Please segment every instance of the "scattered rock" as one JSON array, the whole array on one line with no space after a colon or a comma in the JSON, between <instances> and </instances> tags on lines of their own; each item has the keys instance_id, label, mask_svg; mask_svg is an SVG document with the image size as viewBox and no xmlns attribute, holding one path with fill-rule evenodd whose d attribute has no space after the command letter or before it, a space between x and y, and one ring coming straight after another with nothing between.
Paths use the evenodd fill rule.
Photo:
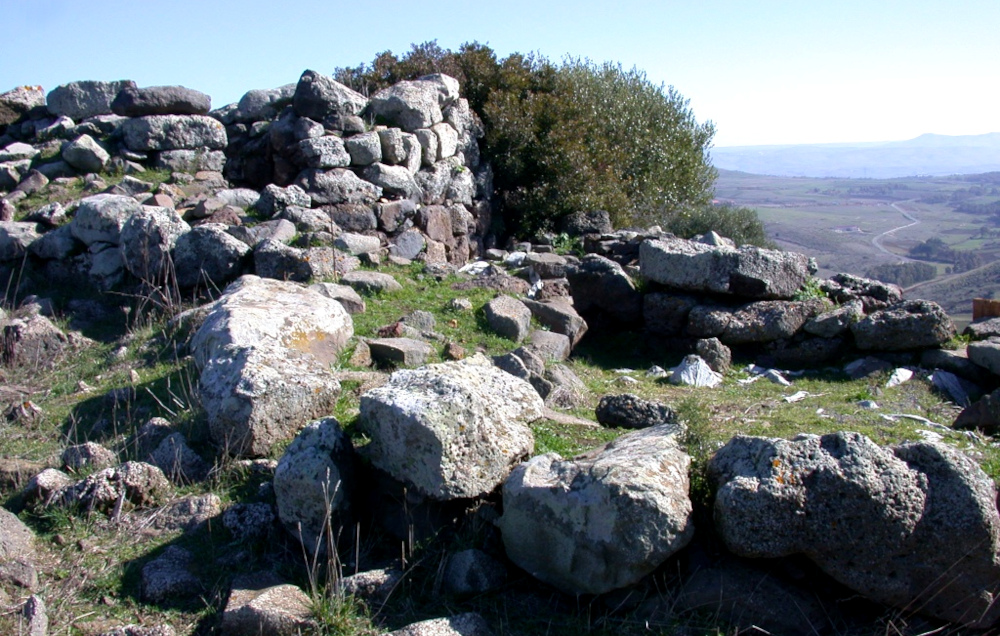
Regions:
<instances>
[{"instance_id":1,"label":"scattered rock","mask_svg":"<svg viewBox=\"0 0 1000 636\"><path fill-rule=\"evenodd\" d=\"M204 224L193 228L177 237L173 251L173 262L177 285L184 290L199 287L222 287L240 275L250 251L249 246L231 235L228 231L228 226L217 224Z\"/></svg>"},{"instance_id":2,"label":"scattered rock","mask_svg":"<svg viewBox=\"0 0 1000 636\"><path fill-rule=\"evenodd\" d=\"M588 314L597 314L608 318L614 322L627 325L640 324L642 317L642 295L635 289L635 285L619 264L606 258L593 254L588 254L582 258L579 264L569 265L566 269L566 276L569 281L575 309L589 319Z\"/></svg>"},{"instance_id":3,"label":"scattered rock","mask_svg":"<svg viewBox=\"0 0 1000 636\"><path fill-rule=\"evenodd\" d=\"M274 487L279 517L286 530L301 543L309 556L327 553L326 532L331 531L334 538L339 537L341 527L350 522L350 496L355 485L353 481L353 446L335 418L326 418L307 425L296 437L280 459L274 477Z\"/></svg>"},{"instance_id":4,"label":"scattered rock","mask_svg":"<svg viewBox=\"0 0 1000 636\"><path fill-rule=\"evenodd\" d=\"M116 453L94 442L88 442L67 447L61 455L61 462L68 472L79 472L87 470L103 469L114 465L118 462Z\"/></svg>"},{"instance_id":5,"label":"scattered rock","mask_svg":"<svg viewBox=\"0 0 1000 636\"><path fill-rule=\"evenodd\" d=\"M165 533L181 531L186 532L193 532L207 525L209 520L219 516L222 512L222 504L218 496L212 493L201 495L191 495L169 502L152 513L150 526L158 532Z\"/></svg>"},{"instance_id":6,"label":"scattered rock","mask_svg":"<svg viewBox=\"0 0 1000 636\"><path fill-rule=\"evenodd\" d=\"M356 270L346 274L340 279L343 283L358 291L369 294L398 291L403 288L395 279L392 275L388 274L363 270Z\"/></svg>"},{"instance_id":7,"label":"scattered rock","mask_svg":"<svg viewBox=\"0 0 1000 636\"><path fill-rule=\"evenodd\" d=\"M366 450L372 463L397 479L409 483L420 493L438 500L475 497L490 492L503 481L512 466L530 453L533 447L533 436L526 424L542 415L543 402L531 385L495 368L487 358L478 354L461 361L436 364L419 369L394 372L386 385L368 392L361 396L361 427L372 439Z\"/></svg>"},{"instance_id":8,"label":"scattered rock","mask_svg":"<svg viewBox=\"0 0 1000 636\"><path fill-rule=\"evenodd\" d=\"M143 566L141 578L141 592L144 599L154 603L161 603L170 599L197 595L201 589L201 584L198 578L190 571L194 557L188 550L171 544L157 557Z\"/></svg>"},{"instance_id":9,"label":"scattered rock","mask_svg":"<svg viewBox=\"0 0 1000 636\"><path fill-rule=\"evenodd\" d=\"M495 298L484 305L485 316L490 327L498 334L519 343L527 336L530 328L532 313L523 303L511 297L502 295Z\"/></svg>"},{"instance_id":10,"label":"scattered rock","mask_svg":"<svg viewBox=\"0 0 1000 636\"><path fill-rule=\"evenodd\" d=\"M276 519L273 508L270 504L258 502L259 503L236 503L227 508L222 515L223 526L227 529L236 541L241 542L252 541L267 538Z\"/></svg>"},{"instance_id":11,"label":"scattered rock","mask_svg":"<svg viewBox=\"0 0 1000 636\"><path fill-rule=\"evenodd\" d=\"M222 636L243 636L251 634L262 636L292 636L315 628L310 598L298 587L288 584L282 584L276 576L265 574L236 577L222 617L220 629Z\"/></svg>"},{"instance_id":12,"label":"scattered rock","mask_svg":"<svg viewBox=\"0 0 1000 636\"><path fill-rule=\"evenodd\" d=\"M17 516L3 508L0 508L0 562L5 562L20 558L32 560L36 554L35 535Z\"/></svg>"},{"instance_id":13,"label":"scattered rock","mask_svg":"<svg viewBox=\"0 0 1000 636\"><path fill-rule=\"evenodd\" d=\"M332 283L314 283L309 288L327 297L339 302L349 314L355 314L364 313L366 309L365 302L352 286Z\"/></svg>"},{"instance_id":14,"label":"scattered rock","mask_svg":"<svg viewBox=\"0 0 1000 636\"><path fill-rule=\"evenodd\" d=\"M703 359L715 373L724 374L728 372L732 361L732 354L730 349L717 338L710 338L706 339L700 339L696 342L695 347L697 355Z\"/></svg>"},{"instance_id":15,"label":"scattered rock","mask_svg":"<svg viewBox=\"0 0 1000 636\"><path fill-rule=\"evenodd\" d=\"M62 156L64 161L74 168L84 173L92 173L102 172L110 159L110 154L90 136L85 134L66 144L62 149Z\"/></svg>"},{"instance_id":16,"label":"scattered rock","mask_svg":"<svg viewBox=\"0 0 1000 636\"><path fill-rule=\"evenodd\" d=\"M52 501L64 506L77 507L87 511L96 510L106 513L111 513L126 502L137 507L148 507L154 505L170 491L170 484L160 469L148 463L129 461L117 467L104 469L85 478L52 494Z\"/></svg>"},{"instance_id":17,"label":"scattered rock","mask_svg":"<svg viewBox=\"0 0 1000 636\"><path fill-rule=\"evenodd\" d=\"M600 594L636 583L690 541L694 531L688 489L689 456L677 447L674 426L657 426L622 436L605 447L569 461L554 453L537 456L515 468L503 486L504 513L498 522L509 559L536 577L570 594Z\"/></svg>"},{"instance_id":18,"label":"scattered rock","mask_svg":"<svg viewBox=\"0 0 1000 636\"><path fill-rule=\"evenodd\" d=\"M631 394L603 395L596 409L596 417L598 422L606 427L619 428L639 429L660 426L672 427L678 431L683 430L674 411L665 405L655 402L648 401Z\"/></svg>"},{"instance_id":19,"label":"scattered rock","mask_svg":"<svg viewBox=\"0 0 1000 636\"><path fill-rule=\"evenodd\" d=\"M402 337L388 337L384 338L369 339L365 342L372 358L377 364L388 366L411 367L417 367L425 364L433 352L433 348L428 343L410 338Z\"/></svg>"}]
</instances>

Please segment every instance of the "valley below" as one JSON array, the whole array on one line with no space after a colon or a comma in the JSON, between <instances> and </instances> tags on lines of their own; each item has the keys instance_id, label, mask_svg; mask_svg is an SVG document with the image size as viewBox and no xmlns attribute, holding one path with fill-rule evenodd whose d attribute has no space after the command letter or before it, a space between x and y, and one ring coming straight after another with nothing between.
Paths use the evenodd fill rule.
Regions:
<instances>
[{"instance_id":1,"label":"valley below","mask_svg":"<svg viewBox=\"0 0 1000 636\"><path fill-rule=\"evenodd\" d=\"M907 263L920 264L928 279L919 281L901 280L903 288L913 288L907 295L939 302L960 324L971 320L972 298L1000 298L1000 173L885 179L852 179L764 176L720 169L716 189L716 201L756 209L770 239L780 248L804 253L816 258L821 278L840 272L872 277L892 269L883 266Z\"/></svg>"}]
</instances>

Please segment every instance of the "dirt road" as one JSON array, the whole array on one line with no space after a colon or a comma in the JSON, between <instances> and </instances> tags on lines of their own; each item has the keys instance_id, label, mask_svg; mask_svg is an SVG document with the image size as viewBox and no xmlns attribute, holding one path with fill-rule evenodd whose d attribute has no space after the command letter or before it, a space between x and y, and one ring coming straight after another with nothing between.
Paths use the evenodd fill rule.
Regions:
<instances>
[{"instance_id":1,"label":"dirt road","mask_svg":"<svg viewBox=\"0 0 1000 636\"><path fill-rule=\"evenodd\" d=\"M882 241L887 235L892 235L898 231L920 224L921 221L902 208L898 202L889 204L905 218L910 221L910 223L888 230L872 238L871 242L874 247L887 255L909 262L913 261L914 259L892 252L882 245ZM901 203L907 203L910 201L905 201Z\"/></svg>"}]
</instances>

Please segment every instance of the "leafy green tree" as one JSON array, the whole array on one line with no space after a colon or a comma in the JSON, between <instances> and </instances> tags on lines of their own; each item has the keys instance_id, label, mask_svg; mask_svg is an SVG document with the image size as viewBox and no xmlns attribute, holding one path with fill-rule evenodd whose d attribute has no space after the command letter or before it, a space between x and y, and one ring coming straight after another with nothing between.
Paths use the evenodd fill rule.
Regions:
<instances>
[{"instance_id":1,"label":"leafy green tree","mask_svg":"<svg viewBox=\"0 0 1000 636\"><path fill-rule=\"evenodd\" d=\"M766 242L762 225L750 209L710 205L716 173L710 162L709 149L715 130L710 121L699 125L687 102L674 88L651 83L643 72L618 65L571 58L558 65L539 55L513 54L500 61L489 47L475 42L464 44L455 53L430 42L414 46L402 59L387 51L379 54L371 64L335 71L338 80L368 94L399 81L441 71L459 80L462 92L484 124L483 155L491 164L502 233L528 236L542 230L558 229L561 218L578 210L605 209L617 227L658 224L682 236L714 229L741 242Z\"/></svg>"}]
</instances>

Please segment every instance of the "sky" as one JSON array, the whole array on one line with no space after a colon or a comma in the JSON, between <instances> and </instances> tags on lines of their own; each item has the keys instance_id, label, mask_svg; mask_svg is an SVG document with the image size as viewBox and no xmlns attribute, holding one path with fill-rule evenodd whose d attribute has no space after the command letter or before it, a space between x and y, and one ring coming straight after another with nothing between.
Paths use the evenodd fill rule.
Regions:
<instances>
[{"instance_id":1,"label":"sky","mask_svg":"<svg viewBox=\"0 0 1000 636\"><path fill-rule=\"evenodd\" d=\"M711 120L716 127L715 146L727 146L905 140L924 134L968 135L1000 132L1000 3L996 0L798 0L524 1L484 2L360 0L229 1L201 0L0 0L0 92L22 85L41 85L47 91L69 81L131 79L141 86L180 84L211 94L215 108L237 100L248 90L294 83L306 68L331 74L334 68L368 63L382 50L403 54L414 44L433 40L450 50L472 40L489 46L499 55L536 52L556 62L570 56L642 69L653 83L673 86L686 98L699 122Z\"/></svg>"}]
</instances>

